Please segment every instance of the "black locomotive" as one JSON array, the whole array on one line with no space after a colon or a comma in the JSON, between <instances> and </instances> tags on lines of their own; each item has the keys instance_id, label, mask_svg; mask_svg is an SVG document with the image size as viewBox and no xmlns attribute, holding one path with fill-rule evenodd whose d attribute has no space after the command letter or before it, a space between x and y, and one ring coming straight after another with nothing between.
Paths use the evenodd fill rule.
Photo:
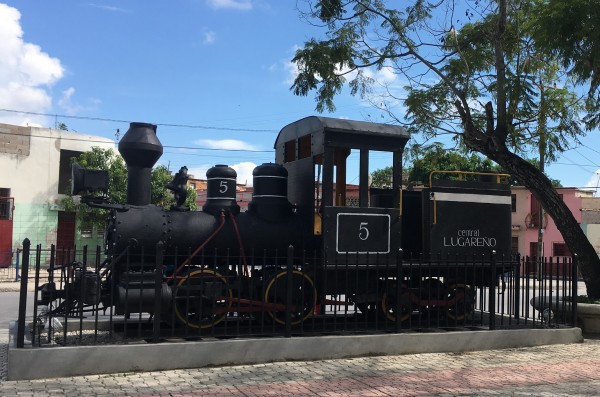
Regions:
<instances>
[{"instance_id":1,"label":"black locomotive","mask_svg":"<svg viewBox=\"0 0 600 397\"><path fill-rule=\"evenodd\" d=\"M487 259L493 250L499 255L510 255L511 197L509 187L502 175L483 175L483 179L475 181L470 178L432 178L428 188L402 190L402 154L410 135L400 126L309 116L284 127L275 141L276 162L257 166L253 173L253 195L247 211L241 212L236 200L236 172L225 165L216 165L207 172L207 200L201 211L188 211L184 205L185 168L169 186L178 196L178 205L169 209L150 204L150 170L163 153L153 124L133 123L118 145L128 168L128 195L126 204L108 203L95 193L103 188L106 174L74 168L73 178L74 194L84 193L83 200L90 205L110 210L105 237L107 259L100 274L81 270L71 289L87 304L113 307L117 314L145 312L162 315L192 328L211 328L233 312L236 316L263 313L274 322L299 324L325 305L353 304L359 313L382 316L392 321L405 320L422 306L446 308L452 318L463 318L472 307L472 287L496 282L487 270L489 259L477 263L483 270L464 277L457 284L442 264L429 266L427 272L416 275L402 265L403 257L434 253L436 257L455 258L465 255ZM375 151L392 152L393 179L390 188L369 187L369 156ZM346 180L347 159L352 149L360 152L358 192L351 192ZM426 283L431 287L432 280L436 283L437 297L422 299L418 291ZM257 264L256 257L269 258Z\"/></svg>"}]
</instances>

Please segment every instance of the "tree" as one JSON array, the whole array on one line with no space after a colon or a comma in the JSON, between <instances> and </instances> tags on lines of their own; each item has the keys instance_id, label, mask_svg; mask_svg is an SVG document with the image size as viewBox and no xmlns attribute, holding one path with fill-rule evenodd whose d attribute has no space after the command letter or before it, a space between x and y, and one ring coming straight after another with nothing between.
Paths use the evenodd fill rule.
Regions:
<instances>
[{"instance_id":1,"label":"tree","mask_svg":"<svg viewBox=\"0 0 600 397\"><path fill-rule=\"evenodd\" d=\"M446 150L441 143L435 143L429 146L418 148L418 150L413 152L414 159L410 168L408 178L409 182L417 182L429 184L429 175L434 171L454 171L477 172L496 172L497 168L491 161L480 156L474 153L467 155L454 150Z\"/></svg>"},{"instance_id":2,"label":"tree","mask_svg":"<svg viewBox=\"0 0 600 397\"><path fill-rule=\"evenodd\" d=\"M125 203L127 196L127 168L122 157L110 149L104 149L94 146L91 151L82 153L79 157L70 159L78 163L85 169L103 170L108 171L109 178L108 191L108 201L114 203ZM107 215L107 211L99 208L92 208L84 204L75 202L72 196L68 195L61 203L65 211L76 212L77 221L80 228L87 229L95 227L99 230L103 229ZM151 191L151 203L169 208L175 204L175 200L165 185L173 179L166 166L158 166L152 170ZM195 201L197 196L194 189L188 186L188 193L185 204L193 210L197 208Z\"/></svg>"},{"instance_id":3,"label":"tree","mask_svg":"<svg viewBox=\"0 0 600 397\"><path fill-rule=\"evenodd\" d=\"M384 188L389 188L392 186L393 170L391 166L376 170L371 173L372 182L371 180L371 186L375 187Z\"/></svg>"},{"instance_id":4,"label":"tree","mask_svg":"<svg viewBox=\"0 0 600 397\"><path fill-rule=\"evenodd\" d=\"M537 2L534 12L537 16L536 23L532 28L532 35L535 39L536 46L543 51L550 52L558 56L563 67L568 68L570 75L574 76L579 84L589 85L586 104L588 112L586 120L588 129L595 128L600 122L600 31L597 27L600 16L600 9L597 2L588 0L546 0Z\"/></svg>"},{"instance_id":5,"label":"tree","mask_svg":"<svg viewBox=\"0 0 600 397\"><path fill-rule=\"evenodd\" d=\"M379 0L314 0L306 2L310 7L305 16L325 24L327 31L324 39L310 39L293 57L299 71L292 88L295 95L305 95L316 90L317 111L334 109L333 99L348 84L352 94L367 95L373 88L372 68L390 71L406 80L406 97L402 98L388 86L387 99L379 106L394 122L406 124L409 130L430 137L440 134L453 134L458 142L494 161L530 190L554 220L571 250L578 254L580 267L589 295L595 298L600 297L600 259L574 217L542 171L524 158L531 152L538 152L541 144L549 158L567 148L569 143L584 133L578 111L577 96L560 72L558 60L551 51L542 52L532 36L536 16L534 7L544 4L534 0L480 0L469 2L415 0L403 10L386 8L387 3ZM393 105L401 101L407 107L406 117L395 114Z\"/></svg>"}]
</instances>

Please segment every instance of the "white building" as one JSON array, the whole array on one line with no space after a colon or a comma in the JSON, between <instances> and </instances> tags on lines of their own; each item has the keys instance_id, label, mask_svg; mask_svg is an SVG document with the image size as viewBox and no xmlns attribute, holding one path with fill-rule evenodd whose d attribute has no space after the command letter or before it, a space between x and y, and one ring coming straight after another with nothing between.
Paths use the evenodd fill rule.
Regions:
<instances>
[{"instance_id":1,"label":"white building","mask_svg":"<svg viewBox=\"0 0 600 397\"><path fill-rule=\"evenodd\" d=\"M114 142L106 138L72 132L33 127L23 127L5 124L0 124L0 266L7 266L10 252L22 246L22 241L26 238L30 239L32 247L41 244L42 248L49 248L51 244L66 247L72 247L76 240L76 230L73 213L68 213L61 210L60 203L65 194L70 190L70 158L75 157L95 146L105 149L109 148L114 149Z\"/></svg>"}]
</instances>

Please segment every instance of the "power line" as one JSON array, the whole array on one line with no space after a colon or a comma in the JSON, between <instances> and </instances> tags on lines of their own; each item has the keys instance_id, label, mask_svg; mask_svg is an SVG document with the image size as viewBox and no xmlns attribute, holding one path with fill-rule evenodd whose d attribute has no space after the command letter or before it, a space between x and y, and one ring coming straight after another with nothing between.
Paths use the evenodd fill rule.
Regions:
<instances>
[{"instance_id":1,"label":"power line","mask_svg":"<svg viewBox=\"0 0 600 397\"><path fill-rule=\"evenodd\" d=\"M156 123L157 126L160 126L176 128L201 129L224 131L247 132L262 132L277 133L277 130L263 129L236 128L213 126L184 124L164 123ZM3 112L50 117L57 117L71 119L94 121L101 121L119 123L130 123L133 121L107 118L103 118L86 116L78 116L54 114L24 111L9 109L0 109Z\"/></svg>"},{"instance_id":2,"label":"power line","mask_svg":"<svg viewBox=\"0 0 600 397\"><path fill-rule=\"evenodd\" d=\"M219 151L228 152L260 153L273 153L275 150L262 150L240 149L231 149L209 148L198 147L188 146L179 146L163 145L163 148L174 149L197 150ZM91 139L70 138L63 135L59 138L65 141L71 141L105 143L112 143L109 142ZM33 138L53 139L57 139L56 137L41 135L33 135L26 135ZM17 134L9 132L0 131L0 135L4 135L23 136L22 134Z\"/></svg>"},{"instance_id":3,"label":"power line","mask_svg":"<svg viewBox=\"0 0 600 397\"><path fill-rule=\"evenodd\" d=\"M163 148L193 150L216 151L236 152L255 153L273 153L275 150L262 150L240 149L212 148L195 147L183 146L179 146L163 145ZM85 139L70 137L65 137L64 135L59 138L53 137L52 136L36 135L30 134L32 135L25 135L33 138L52 139L59 139L69 141L75 141L93 143L116 143L108 138L106 138L109 142L103 140ZM0 131L0 135L25 136L23 135Z\"/></svg>"},{"instance_id":4,"label":"power line","mask_svg":"<svg viewBox=\"0 0 600 397\"><path fill-rule=\"evenodd\" d=\"M254 153L272 153L275 151L273 150L259 150L241 149L237 149L205 148L193 147L181 146L177 146L163 145L164 148L179 149L192 150L196 150L219 151L239 152Z\"/></svg>"}]
</instances>

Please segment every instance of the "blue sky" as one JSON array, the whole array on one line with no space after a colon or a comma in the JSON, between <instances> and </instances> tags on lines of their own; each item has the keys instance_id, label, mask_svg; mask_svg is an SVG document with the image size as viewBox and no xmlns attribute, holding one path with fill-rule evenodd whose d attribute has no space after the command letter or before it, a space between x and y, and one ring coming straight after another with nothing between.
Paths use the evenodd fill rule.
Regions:
<instances>
[{"instance_id":1,"label":"blue sky","mask_svg":"<svg viewBox=\"0 0 600 397\"><path fill-rule=\"evenodd\" d=\"M274 160L273 143L277 133L286 124L316 113L314 97L295 97L290 90L295 70L290 61L296 49L309 39L323 32L301 19L295 0L180 0L176 2L131 0L127 1L96 1L63 0L49 1L0 1L0 109L55 115L49 116L0 111L0 122L54 127L57 122L65 123L71 130L112 138L119 128L121 136L127 130L129 121L158 123L158 137L166 147L161 162L176 171L185 164L196 177L203 177L206 169L214 164L223 163L235 166L241 183L249 181L253 165ZM561 180L564 186L595 185L594 174L600 167L600 139L595 131L584 139L584 146L568 151L548 169L551 176ZM350 119L378 121L380 116L366 101L344 94L336 99L337 112L322 115ZM387 156L377 155L373 169L389 165ZM395 77L373 71L374 77L392 82Z\"/></svg>"}]
</instances>

